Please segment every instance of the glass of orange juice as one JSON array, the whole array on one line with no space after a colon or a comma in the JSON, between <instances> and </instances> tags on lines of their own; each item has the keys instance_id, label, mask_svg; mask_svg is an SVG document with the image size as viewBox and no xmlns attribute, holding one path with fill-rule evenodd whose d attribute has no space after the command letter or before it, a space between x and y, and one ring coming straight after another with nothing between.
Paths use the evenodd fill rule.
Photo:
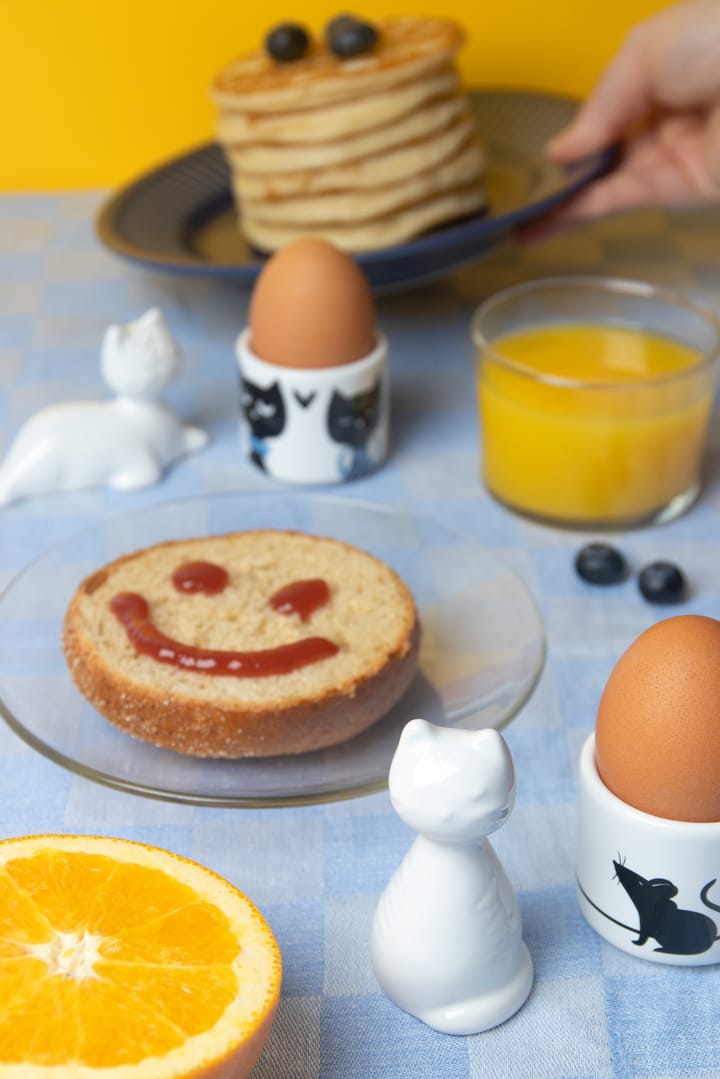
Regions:
<instances>
[{"instance_id":1,"label":"glass of orange juice","mask_svg":"<svg viewBox=\"0 0 720 1079\"><path fill-rule=\"evenodd\" d=\"M621 528L670 520L686 510L699 494L704 443L713 402L720 349L720 323L711 312L668 291L643 283L607 278L571 277L537 280L510 288L484 301L473 317L484 480L488 490L509 508L547 522L574 527Z\"/></svg>"}]
</instances>

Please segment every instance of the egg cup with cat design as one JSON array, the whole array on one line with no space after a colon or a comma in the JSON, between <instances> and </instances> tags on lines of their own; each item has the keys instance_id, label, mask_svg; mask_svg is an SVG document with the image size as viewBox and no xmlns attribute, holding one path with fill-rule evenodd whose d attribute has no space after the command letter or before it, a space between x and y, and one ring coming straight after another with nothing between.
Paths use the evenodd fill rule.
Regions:
<instances>
[{"instance_id":1,"label":"egg cup with cat design","mask_svg":"<svg viewBox=\"0 0 720 1079\"><path fill-rule=\"evenodd\" d=\"M283 248L266 261L253 291L248 314L248 326L238 339L237 350L249 461L277 480L292 483L338 483L364 475L382 463L388 453L389 389L386 340L377 328L372 294L362 269L344 252L319 237L303 237Z\"/></svg>"},{"instance_id":2,"label":"egg cup with cat design","mask_svg":"<svg viewBox=\"0 0 720 1079\"><path fill-rule=\"evenodd\" d=\"M377 468L387 456L389 433L389 394L386 339L378 332L375 348L367 355L350 363L322 368L297 368L270 363L255 355L250 347L250 330L245 330L238 339L237 352L241 383L241 405L245 420L246 451L250 461L273 479L289 483L310 484L333 484L356 478Z\"/></svg>"},{"instance_id":3,"label":"egg cup with cat design","mask_svg":"<svg viewBox=\"0 0 720 1079\"><path fill-rule=\"evenodd\" d=\"M720 726L717 722L717 700L720 693L720 621L702 616L685 615L659 621L639 636L619 660L608 681L600 702L595 732L587 739L580 755L578 841L576 874L579 905L587 921L604 939L629 954L658 963L687 966L720 963L720 787L717 780L720 757Z\"/></svg>"}]
</instances>

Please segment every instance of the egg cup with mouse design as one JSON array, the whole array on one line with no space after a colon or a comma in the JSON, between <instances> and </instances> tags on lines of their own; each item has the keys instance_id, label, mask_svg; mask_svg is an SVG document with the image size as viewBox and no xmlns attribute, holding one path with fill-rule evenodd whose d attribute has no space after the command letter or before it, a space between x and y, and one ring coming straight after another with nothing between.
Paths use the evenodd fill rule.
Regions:
<instances>
[{"instance_id":1,"label":"egg cup with mouse design","mask_svg":"<svg viewBox=\"0 0 720 1079\"><path fill-rule=\"evenodd\" d=\"M379 466L387 455L389 438L389 386L386 339L376 328L371 292L363 273L352 259L325 241L307 237L288 246L269 259L259 277L251 301L247 328L238 338L236 353L239 370L246 453L251 463L275 480L291 483L338 483L359 477Z\"/></svg>"},{"instance_id":2,"label":"egg cup with mouse design","mask_svg":"<svg viewBox=\"0 0 720 1079\"><path fill-rule=\"evenodd\" d=\"M596 730L585 742L580 757L578 843L576 872L578 901L585 919L604 939L629 954L658 963L687 966L720 963L720 729L716 717L720 677L720 621L691 614L666 619L648 628L626 651L611 674L600 702Z\"/></svg>"}]
</instances>

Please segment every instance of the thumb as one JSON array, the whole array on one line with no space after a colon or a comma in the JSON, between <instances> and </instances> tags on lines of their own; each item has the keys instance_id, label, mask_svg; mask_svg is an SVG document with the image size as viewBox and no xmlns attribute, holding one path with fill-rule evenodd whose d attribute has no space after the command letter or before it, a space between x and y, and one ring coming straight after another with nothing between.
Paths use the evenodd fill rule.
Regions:
<instances>
[{"instance_id":1,"label":"thumb","mask_svg":"<svg viewBox=\"0 0 720 1079\"><path fill-rule=\"evenodd\" d=\"M601 78L591 95L581 107L572 122L552 139L547 147L548 154L558 162L571 161L609 146L650 112L652 97L642 39L631 34Z\"/></svg>"}]
</instances>

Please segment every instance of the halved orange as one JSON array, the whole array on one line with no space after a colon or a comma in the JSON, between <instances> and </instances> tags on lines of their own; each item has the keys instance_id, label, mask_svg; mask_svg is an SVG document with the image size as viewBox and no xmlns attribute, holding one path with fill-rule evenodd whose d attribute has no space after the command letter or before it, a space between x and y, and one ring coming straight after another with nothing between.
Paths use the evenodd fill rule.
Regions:
<instances>
[{"instance_id":1,"label":"halved orange","mask_svg":"<svg viewBox=\"0 0 720 1079\"><path fill-rule=\"evenodd\" d=\"M0 1075L5 1079L64 1079L111 1074L118 1079L239 1079L248 1075L259 1056L272 1024L280 994L281 962L279 949L271 930L254 905L232 885L203 866L161 849L125 840L86 836L45 835L0 841Z\"/></svg>"}]
</instances>

